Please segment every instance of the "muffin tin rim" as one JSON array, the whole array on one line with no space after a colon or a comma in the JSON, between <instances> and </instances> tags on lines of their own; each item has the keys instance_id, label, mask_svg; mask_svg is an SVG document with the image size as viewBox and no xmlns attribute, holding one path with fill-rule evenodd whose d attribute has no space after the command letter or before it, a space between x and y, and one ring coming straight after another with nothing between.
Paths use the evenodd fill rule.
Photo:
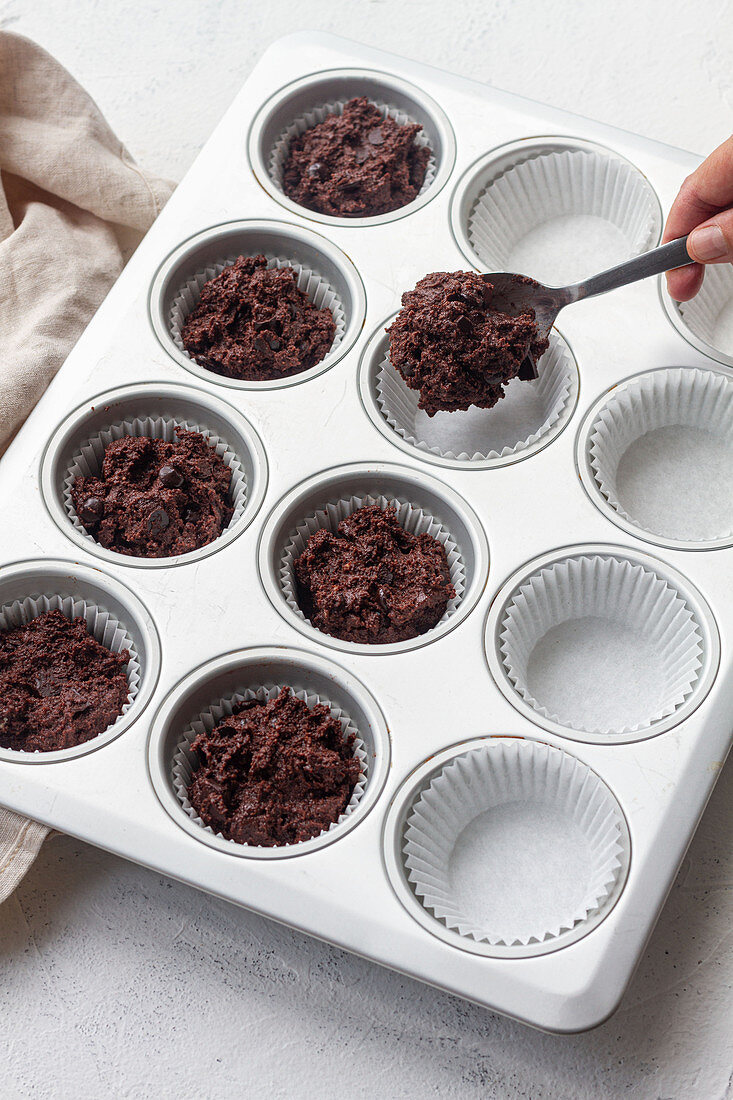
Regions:
<instances>
[{"instance_id":1,"label":"muffin tin rim","mask_svg":"<svg viewBox=\"0 0 733 1100\"><path fill-rule=\"evenodd\" d=\"M148 569L173 568L196 563L226 548L251 525L259 512L266 495L269 478L269 466L265 449L258 432L244 414L218 395L196 387L169 381L141 381L103 391L74 408L59 422L44 446L39 463L41 497L46 510L63 535L81 549L98 557L110 565ZM68 440L103 403L146 397L157 399L187 400L204 411L208 408L227 420L246 442L257 476L255 484L247 483L247 498L242 515L211 542L188 553L175 556L152 558L122 554L104 547L94 538L84 535L75 528L57 491L54 473L59 453ZM119 416L109 423L117 423Z\"/></svg>"},{"instance_id":2,"label":"muffin tin rim","mask_svg":"<svg viewBox=\"0 0 733 1100\"><path fill-rule=\"evenodd\" d=\"M391 768L391 734L380 704L371 690L354 674L328 657L289 645L266 645L239 648L222 653L199 664L177 680L162 699L150 723L145 746L145 771L158 802L170 819L193 839L226 855L261 861L289 859L315 852L342 838L371 813L380 799ZM365 712L369 719L375 750L364 792L359 802L343 822L306 841L282 846L262 847L239 844L202 828L186 814L172 787L169 775L170 761L163 761L163 744L176 709L194 692L217 675L245 670L250 665L267 660L289 664L296 670L311 670L336 682Z\"/></svg>"},{"instance_id":3,"label":"muffin tin rim","mask_svg":"<svg viewBox=\"0 0 733 1100\"><path fill-rule=\"evenodd\" d=\"M500 162L503 156L511 156L513 151L531 150L533 146L546 147L549 152L576 151L599 152L625 164L644 180L655 205L656 233L652 235L652 247L658 244L662 234L664 221L662 204L656 189L646 174L635 163L612 147L599 142L570 135L556 134L529 135L495 146L475 159L462 173L456 182L451 193L448 216L451 235L461 254L477 270L483 272L488 269L473 248L461 215L462 209L470 183L485 168L495 161ZM483 185L484 187L517 165L530 157L516 159Z\"/></svg>"},{"instance_id":4,"label":"muffin tin rim","mask_svg":"<svg viewBox=\"0 0 733 1100\"><path fill-rule=\"evenodd\" d=\"M729 369L723 364L712 366L701 364L673 364L651 368L628 375L608 387L589 408L580 423L575 440L575 467L580 481L590 501L607 519L636 539L649 545L688 553L708 552L730 548L733 544L733 535L705 541L692 541L676 539L654 534L647 529L631 522L617 512L600 492L590 460L590 436L596 417L615 391L624 389L631 383L657 373L673 370L690 370L707 371L727 377L733 385L733 358Z\"/></svg>"},{"instance_id":5,"label":"muffin tin rim","mask_svg":"<svg viewBox=\"0 0 733 1100\"><path fill-rule=\"evenodd\" d=\"M631 831L622 803L608 781L594 768L568 748L545 740L536 735L502 733L478 735L449 745L420 762L400 782L391 798L384 817L381 848L383 866L393 892L406 912L427 931L448 945L471 954L488 958L514 960L534 958L551 954L571 946L597 929L612 912L623 893L629 876L633 851ZM404 870L404 861L401 850L402 835L407 814L431 779L454 759L472 750L485 747L493 742L515 740L534 742L564 753L586 766L606 788L617 806L622 826L623 865L611 895L593 917L551 939L524 945L494 945L473 940L450 929L425 908L411 888Z\"/></svg>"},{"instance_id":6,"label":"muffin tin rim","mask_svg":"<svg viewBox=\"0 0 733 1100\"><path fill-rule=\"evenodd\" d=\"M291 213L326 226L368 228L393 222L418 211L441 192L452 175L455 166L457 145L454 129L447 114L436 100L410 81L388 71L357 66L337 67L317 70L295 79L280 87L263 102L251 121L245 139L247 163L256 181L271 199ZM404 206L383 214L352 218L327 215L300 205L275 187L269 173L266 158L261 155L261 141L269 118L280 102L285 103L290 94L329 78L366 79L392 85L421 104L440 134L443 151L433 182L426 191Z\"/></svg>"},{"instance_id":7,"label":"muffin tin rim","mask_svg":"<svg viewBox=\"0 0 733 1100\"><path fill-rule=\"evenodd\" d=\"M706 598L686 576L662 559L651 554L646 549L605 542L590 542L562 545L527 560L504 580L492 598L487 614L483 634L484 657L494 682L506 699L524 719L562 739L585 744L613 746L645 741L665 733L685 722L706 700L718 675L721 657L721 641L717 620ZM504 614L511 599L522 583L545 567L567 559L596 556L626 560L648 570L667 583L692 610L701 633L703 645L700 674L689 696L671 715L635 731L605 735L578 730L553 721L532 708L515 689L505 673L498 642Z\"/></svg>"},{"instance_id":8,"label":"muffin tin rim","mask_svg":"<svg viewBox=\"0 0 733 1100\"><path fill-rule=\"evenodd\" d=\"M575 369L574 386L565 411L554 426L534 444L520 452L496 459L470 460L451 459L428 451L423 451L403 439L392 430L380 410L372 384L374 373L380 367L376 357L385 338L389 347L385 326L393 321L400 311L395 309L370 334L362 349L357 370L357 379L361 406L374 427L389 442L414 459L447 469L459 470L468 472L498 469L518 463L535 456L556 441L563 433L571 422L578 408L582 386L582 378L577 358L570 343L561 331L554 325L552 330L564 345Z\"/></svg>"},{"instance_id":9,"label":"muffin tin rim","mask_svg":"<svg viewBox=\"0 0 733 1100\"><path fill-rule=\"evenodd\" d=\"M419 469L393 463L357 461L328 467L303 479L280 496L261 526L256 555L260 582L272 606L285 621L300 632L313 644L360 656L392 656L418 649L438 641L463 622L478 604L488 584L491 559L489 542L484 525L469 502L447 484ZM466 586L463 598L451 616L423 634L399 642L374 644L350 642L321 632L307 620L295 615L286 603L277 577L270 568L269 557L274 538L286 514L301 503L308 493L321 484L333 486L336 493L339 478L348 478L362 474L364 478L385 476L406 482L424 479L429 483L426 487L444 500L459 516L472 536L476 558L474 576Z\"/></svg>"},{"instance_id":10,"label":"muffin tin rim","mask_svg":"<svg viewBox=\"0 0 733 1100\"><path fill-rule=\"evenodd\" d=\"M367 308L366 289L360 273L351 259L340 247L324 235L309 227L273 218L252 218L248 219L233 219L203 228L188 236L166 255L156 269L151 281L147 297L147 319L159 344L170 360L204 381L236 390L265 391L286 388L306 382L335 366L353 347L364 329ZM259 232L269 232L292 238L324 254L340 270L348 285L353 301L352 315L348 322L341 342L335 350L330 350L320 361L304 371L284 378L259 381L229 378L205 367L181 353L172 339L162 307L163 296L174 268L199 244L231 231L245 232L250 229Z\"/></svg>"},{"instance_id":11,"label":"muffin tin rim","mask_svg":"<svg viewBox=\"0 0 733 1100\"><path fill-rule=\"evenodd\" d=\"M666 288L666 279L664 275L659 275L657 282L659 298L666 316L668 320L677 333L694 349L719 366L733 368L733 354L729 354L718 349L714 345L707 343L694 333L685 322L677 302L670 296Z\"/></svg>"},{"instance_id":12,"label":"muffin tin rim","mask_svg":"<svg viewBox=\"0 0 733 1100\"><path fill-rule=\"evenodd\" d=\"M145 661L141 666L141 679L139 691L126 713L120 716L100 734L79 745L47 752L31 752L0 747L0 761L17 764L55 764L78 758L105 747L129 729L140 717L154 695L160 675L162 660L162 650L156 622L146 605L126 584L96 566L59 558L32 558L19 560L3 565L0 575L0 590L8 580L18 580L31 573L47 573L58 579L61 590L64 578L98 587L103 594L106 590L133 616L146 644ZM120 621L127 627L127 621ZM25 594L31 595L32 589Z\"/></svg>"}]
</instances>

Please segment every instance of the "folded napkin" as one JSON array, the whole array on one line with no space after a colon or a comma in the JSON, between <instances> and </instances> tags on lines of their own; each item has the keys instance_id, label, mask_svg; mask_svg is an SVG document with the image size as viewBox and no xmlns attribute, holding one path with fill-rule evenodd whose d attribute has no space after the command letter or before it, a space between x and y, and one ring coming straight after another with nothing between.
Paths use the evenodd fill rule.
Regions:
<instances>
[{"instance_id":1,"label":"folded napkin","mask_svg":"<svg viewBox=\"0 0 733 1100\"><path fill-rule=\"evenodd\" d=\"M124 264L171 194L172 185L142 171L108 126L96 105L65 69L38 45L18 35L0 31L0 349L0 455L42 394L121 271ZM14 890L36 856L49 829L0 807L0 903Z\"/></svg>"}]
</instances>

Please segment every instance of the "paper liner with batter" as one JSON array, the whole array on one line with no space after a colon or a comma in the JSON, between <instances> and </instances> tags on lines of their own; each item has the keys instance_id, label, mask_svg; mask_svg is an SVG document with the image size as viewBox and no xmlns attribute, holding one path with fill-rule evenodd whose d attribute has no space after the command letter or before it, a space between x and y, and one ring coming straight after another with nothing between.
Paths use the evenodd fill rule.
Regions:
<instances>
[{"instance_id":1,"label":"paper liner with batter","mask_svg":"<svg viewBox=\"0 0 733 1100\"><path fill-rule=\"evenodd\" d=\"M605 153L576 149L539 152L505 171L480 191L469 214L467 230L470 243L488 270L517 271L554 286L574 282L646 250L654 245L659 227L658 203L646 179L628 163ZM538 230L560 218L568 221L546 230L545 237ZM535 239L517 252L518 244L532 231Z\"/></svg>"},{"instance_id":2,"label":"paper liner with batter","mask_svg":"<svg viewBox=\"0 0 733 1100\"><path fill-rule=\"evenodd\" d=\"M691 694L701 674L703 662L703 637L691 608L670 583L650 569L625 558L598 554L567 558L545 566L522 583L504 611L500 629L500 651L504 672L520 697L541 716L570 729L611 736L643 729L674 713Z\"/></svg>"},{"instance_id":3,"label":"paper liner with batter","mask_svg":"<svg viewBox=\"0 0 733 1100\"><path fill-rule=\"evenodd\" d=\"M96 542L95 538L87 532L76 512L71 493L71 489L76 479L83 476L100 477L106 447L112 442L127 436L139 437L143 436L174 442L176 438L175 427L197 432L206 438L207 442L232 472L229 494L234 511L231 519L225 530L234 525L243 514L247 501L247 485L245 473L240 458L228 443L210 430L195 423L189 419L160 416L150 417L133 417L114 423L104 430L89 437L74 454L63 478L62 495L64 507L76 530L92 542Z\"/></svg>"},{"instance_id":4,"label":"paper liner with batter","mask_svg":"<svg viewBox=\"0 0 733 1100\"><path fill-rule=\"evenodd\" d=\"M613 390L593 421L588 436L590 462L599 491L621 517L653 535L697 543L733 537L733 492L730 474L733 457L733 380L721 373L695 368L672 368L646 373ZM648 474L643 495L623 481L624 458L633 444L633 480L639 479L646 467ZM685 492L682 487L682 474L689 475ZM660 501L664 502L666 513L660 514Z\"/></svg>"},{"instance_id":5,"label":"paper liner with batter","mask_svg":"<svg viewBox=\"0 0 733 1100\"><path fill-rule=\"evenodd\" d=\"M560 750L538 742L521 739L495 740L451 759L417 797L407 815L402 846L404 863L410 885L423 906L449 929L480 943L511 946L545 942L587 921L609 901L628 857L623 841L625 826L619 806L602 780L582 762Z\"/></svg>"},{"instance_id":6,"label":"paper liner with batter","mask_svg":"<svg viewBox=\"0 0 733 1100\"><path fill-rule=\"evenodd\" d=\"M138 693L142 676L140 660L133 638L121 622L108 611L93 602L76 597L53 594L26 597L4 605L0 609L0 631L21 627L41 615L51 611L61 611L68 619L83 618L89 631L97 641L115 654L127 649L130 655L126 669L129 691L128 698L121 710L119 718L125 715L133 704ZM29 755L20 750L7 749L3 751L16 751L21 755Z\"/></svg>"},{"instance_id":7,"label":"paper liner with batter","mask_svg":"<svg viewBox=\"0 0 733 1100\"><path fill-rule=\"evenodd\" d=\"M293 120L274 142L267 161L270 178L279 191L283 192L282 175L291 141L296 137L324 121L328 115L342 114L348 99L340 99L317 105ZM423 182L418 192L418 197L425 193L434 180L437 169L436 159L424 130L415 135L415 144L429 149L430 153ZM390 117L401 126L414 124L416 120L400 109L387 103L370 99L384 117Z\"/></svg>"},{"instance_id":8,"label":"paper liner with batter","mask_svg":"<svg viewBox=\"0 0 733 1100\"><path fill-rule=\"evenodd\" d=\"M237 842L224 837L202 821L188 799L188 788L198 763L191 746L195 738L202 732L210 732L226 717L231 716L236 704L253 699L264 703L276 698L284 685L267 684L255 689L248 689L241 693L230 693L195 718L183 732L174 752L171 767L173 787L183 810L189 818L204 830L227 841L234 846L240 846ZM359 731L345 711L329 700L313 692L292 689L295 697L311 708L317 704L324 704L341 726L344 738L354 733L353 752L360 762L362 770L347 807L337 820L319 836L334 829L349 817L361 800L369 779L368 753L364 742L359 735ZM279 850L285 847L298 847L288 844L275 846ZM267 850L265 846L255 845L259 849Z\"/></svg>"},{"instance_id":9,"label":"paper liner with batter","mask_svg":"<svg viewBox=\"0 0 733 1100\"><path fill-rule=\"evenodd\" d=\"M546 437L571 414L577 392L577 368L567 345L557 333L551 331L549 348L538 363L538 378L533 381L512 380L506 388L504 397L491 409L472 408L465 412L440 412L431 418L418 407L419 392L408 387L387 356L382 361L376 377L376 399L385 420L399 437L418 450L448 459L469 463L505 459L513 454L519 457Z\"/></svg>"},{"instance_id":10,"label":"paper liner with batter","mask_svg":"<svg viewBox=\"0 0 733 1100\"><path fill-rule=\"evenodd\" d=\"M318 309L330 309L336 327L333 342L325 357L332 354L339 346L346 330L347 322L344 304L336 291L326 279L316 271L294 260L265 253L268 268L292 268L295 273L297 286ZM207 282L221 274L225 268L235 263L240 254L250 254L245 252L229 255L203 268L198 269L189 276L172 299L168 317L169 332L177 349L191 361L196 361L185 348L181 333L187 316L198 305L203 287Z\"/></svg>"},{"instance_id":11,"label":"paper liner with batter","mask_svg":"<svg viewBox=\"0 0 733 1100\"><path fill-rule=\"evenodd\" d=\"M426 511L404 499L382 496L376 497L366 494L352 496L329 502L322 508L304 517L288 537L282 551L279 573L282 592L290 609L302 619L307 621L298 603L294 563L303 551L309 537L322 527L333 532L344 518L363 506L376 504L383 509L391 505L395 506L399 523L406 530L415 535L426 533L436 539L445 548L451 581L457 594L449 601L445 613L438 622L443 622L455 612L460 604L466 585L466 568L458 545L447 529Z\"/></svg>"}]
</instances>

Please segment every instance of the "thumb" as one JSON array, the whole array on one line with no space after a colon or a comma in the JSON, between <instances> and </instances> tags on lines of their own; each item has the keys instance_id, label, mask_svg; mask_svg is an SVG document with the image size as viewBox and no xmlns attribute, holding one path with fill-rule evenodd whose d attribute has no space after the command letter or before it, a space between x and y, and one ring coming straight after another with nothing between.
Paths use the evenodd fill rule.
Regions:
<instances>
[{"instance_id":1,"label":"thumb","mask_svg":"<svg viewBox=\"0 0 733 1100\"><path fill-rule=\"evenodd\" d=\"M692 259L702 264L733 262L733 208L718 214L693 230L688 237L687 250Z\"/></svg>"}]
</instances>

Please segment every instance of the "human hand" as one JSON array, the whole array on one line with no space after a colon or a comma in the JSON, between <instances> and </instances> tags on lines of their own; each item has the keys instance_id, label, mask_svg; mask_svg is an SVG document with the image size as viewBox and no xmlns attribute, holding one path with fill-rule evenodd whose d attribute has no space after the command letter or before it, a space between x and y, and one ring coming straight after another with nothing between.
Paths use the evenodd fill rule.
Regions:
<instances>
[{"instance_id":1,"label":"human hand","mask_svg":"<svg viewBox=\"0 0 733 1100\"><path fill-rule=\"evenodd\" d=\"M702 284L705 263L733 263L733 135L714 150L696 170L685 179L670 211L665 228L662 243L690 234L687 245L688 253L696 263L667 272L667 282L670 296L677 301L686 301L695 296Z\"/></svg>"}]
</instances>

